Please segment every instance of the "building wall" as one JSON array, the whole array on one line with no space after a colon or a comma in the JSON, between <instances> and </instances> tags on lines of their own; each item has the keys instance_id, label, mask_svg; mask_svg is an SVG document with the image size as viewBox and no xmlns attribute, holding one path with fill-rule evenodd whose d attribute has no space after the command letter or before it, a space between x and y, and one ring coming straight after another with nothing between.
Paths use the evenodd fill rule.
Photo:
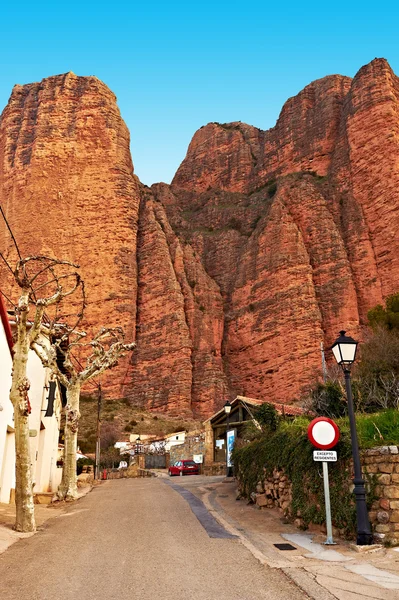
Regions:
<instances>
[{"instance_id":1,"label":"building wall","mask_svg":"<svg viewBox=\"0 0 399 600\"><path fill-rule=\"evenodd\" d=\"M5 503L9 503L11 489L15 487L15 461L13 407L9 398L11 383L11 379L12 359L3 324L0 318L0 502Z\"/></svg>"},{"instance_id":2,"label":"building wall","mask_svg":"<svg viewBox=\"0 0 399 600\"><path fill-rule=\"evenodd\" d=\"M29 417L31 463L34 486L33 493L46 492L55 492L60 482L61 470L56 467L61 409L61 400L57 387L56 398L54 404L54 413L52 417L44 417L47 406L49 370L44 368L40 360L34 352L30 350L28 359L27 376L30 382L29 397L31 408L31 413ZM13 412L13 407L9 399L11 380L12 360L2 321L0 319L0 405L2 409L0 413L0 503L10 503L11 490L15 489L15 442Z\"/></svg>"},{"instance_id":3,"label":"building wall","mask_svg":"<svg viewBox=\"0 0 399 600\"><path fill-rule=\"evenodd\" d=\"M186 433L184 432L177 432L175 433L165 437L166 440L165 445L165 451L168 452L174 447L178 445L180 445L184 443L186 438Z\"/></svg>"},{"instance_id":4,"label":"building wall","mask_svg":"<svg viewBox=\"0 0 399 600\"><path fill-rule=\"evenodd\" d=\"M174 464L177 460L192 460L194 455L201 455L205 456L205 437L204 432L197 435L187 435L184 444L176 445L170 448L170 464Z\"/></svg>"},{"instance_id":5,"label":"building wall","mask_svg":"<svg viewBox=\"0 0 399 600\"><path fill-rule=\"evenodd\" d=\"M50 417L46 417L45 413L47 409L49 389L50 371L44 367L35 353L32 350L29 354L27 375L31 385L29 394L32 410L29 421L32 436L30 439L32 467L32 474L34 485L34 493L47 492L55 492L60 482L59 470L56 465L58 453L58 446L61 412L62 407L59 390L57 385L54 406L54 414ZM43 337L40 343L49 343Z\"/></svg>"}]
</instances>

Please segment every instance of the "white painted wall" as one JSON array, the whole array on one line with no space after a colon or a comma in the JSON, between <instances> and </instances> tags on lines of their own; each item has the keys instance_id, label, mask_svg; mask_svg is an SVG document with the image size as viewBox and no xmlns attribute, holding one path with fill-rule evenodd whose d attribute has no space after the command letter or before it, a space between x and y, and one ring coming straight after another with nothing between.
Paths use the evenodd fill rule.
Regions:
<instances>
[{"instance_id":1,"label":"white painted wall","mask_svg":"<svg viewBox=\"0 0 399 600\"><path fill-rule=\"evenodd\" d=\"M34 352L30 351L28 359L27 374L30 384L29 397L32 411L29 417L29 425L31 433L30 442L32 474L34 484L34 492L55 492L60 482L62 470L56 466L57 459L61 409L61 400L58 387L54 404L54 413L52 417L44 417L47 406L49 371L43 367L41 361ZM3 325L0 319L0 405L2 409L0 413L0 502L9 504L11 489L15 488L15 443L13 415L13 408L9 398L11 383L12 360Z\"/></svg>"},{"instance_id":2,"label":"white painted wall","mask_svg":"<svg viewBox=\"0 0 399 600\"><path fill-rule=\"evenodd\" d=\"M171 447L178 445L184 444L186 435L185 431L181 432L178 432L165 436L165 450L166 452L170 452Z\"/></svg>"},{"instance_id":3,"label":"white painted wall","mask_svg":"<svg viewBox=\"0 0 399 600\"><path fill-rule=\"evenodd\" d=\"M0 502L7 503L10 501L10 489L15 487L15 457L14 436L13 407L9 399L9 395L11 384L11 379L12 359L3 324L0 318Z\"/></svg>"},{"instance_id":4,"label":"white painted wall","mask_svg":"<svg viewBox=\"0 0 399 600\"><path fill-rule=\"evenodd\" d=\"M58 453L58 443L61 413L61 400L59 391L57 386L53 417L45 417L48 401L50 374L49 370L44 368L40 360L34 352L30 350L27 368L27 375L31 385L29 395L32 410L29 420L30 429L32 437L30 438L32 473L34 485L34 493L45 492L55 492L59 483L59 474L56 465ZM41 338L41 344L48 344L48 340Z\"/></svg>"}]
</instances>

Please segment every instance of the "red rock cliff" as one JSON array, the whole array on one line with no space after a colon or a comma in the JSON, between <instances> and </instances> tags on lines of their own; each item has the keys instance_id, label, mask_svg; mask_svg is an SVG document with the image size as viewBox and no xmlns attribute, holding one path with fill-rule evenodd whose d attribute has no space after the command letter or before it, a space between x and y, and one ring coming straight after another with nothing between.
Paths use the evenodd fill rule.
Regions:
<instances>
[{"instance_id":1,"label":"red rock cliff","mask_svg":"<svg viewBox=\"0 0 399 600\"><path fill-rule=\"evenodd\" d=\"M95 78L78 78L71 74L47 79L40 84L15 88L1 121L0 166L0 196L21 246L28 251L50 251L80 261L90 290L90 319L119 322L136 335L138 347L129 366L116 374L131 402L157 410L206 416L224 403L226 397L234 393L291 403L321 370L320 342L328 346L343 327L360 337L368 309L399 289L399 171L399 83L386 61L378 58L360 70L354 79L334 75L314 82L286 102L275 127L265 132L242 123L205 125L195 135L170 187L164 183L139 189L133 175L126 128L120 118L112 93ZM4 248L8 242L5 230L2 234Z\"/></svg>"},{"instance_id":2,"label":"red rock cliff","mask_svg":"<svg viewBox=\"0 0 399 600\"><path fill-rule=\"evenodd\" d=\"M138 220L139 194L129 150L129 133L119 114L114 94L100 81L94 77L77 77L73 73L47 78L40 83L14 87L10 100L1 117L0 130L0 202L6 213L23 256L40 253L48 254L80 264L82 275L86 283L87 299L86 323L95 328L104 325L123 325L128 339L132 339L135 331L137 276L136 243ZM103 377L116 395L122 395L121 385L127 367L121 360L121 365ZM10 252L10 260L16 262L8 232L2 222L0 232L1 247Z\"/></svg>"}]
</instances>

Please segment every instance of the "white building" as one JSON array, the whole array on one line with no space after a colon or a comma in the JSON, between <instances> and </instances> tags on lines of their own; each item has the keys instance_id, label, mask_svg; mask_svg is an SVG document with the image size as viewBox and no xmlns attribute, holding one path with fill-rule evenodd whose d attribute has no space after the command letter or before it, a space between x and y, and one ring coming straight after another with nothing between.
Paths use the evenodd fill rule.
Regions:
<instances>
[{"instance_id":1,"label":"white building","mask_svg":"<svg viewBox=\"0 0 399 600\"><path fill-rule=\"evenodd\" d=\"M62 469L57 467L58 442L62 407L58 384L50 380L50 372L42 366L40 360L32 350L29 354L27 369L27 376L30 382L29 398L31 406L31 413L29 417L32 478L34 485L33 493L55 492L61 480ZM13 407L9 399L11 383L12 353L12 334L8 316L0 294L0 502L5 503L13 501L15 486L15 440L13 414ZM40 340L46 344L45 339Z\"/></svg>"},{"instance_id":2,"label":"white building","mask_svg":"<svg viewBox=\"0 0 399 600\"><path fill-rule=\"evenodd\" d=\"M171 447L178 445L184 444L186 435L186 431L179 431L181 432L176 432L165 436L165 450L166 452L170 452Z\"/></svg>"},{"instance_id":3,"label":"white building","mask_svg":"<svg viewBox=\"0 0 399 600\"><path fill-rule=\"evenodd\" d=\"M9 503L11 490L15 488L15 441L13 415L13 407L9 398L11 383L12 358L11 354L12 342L12 334L2 297L0 294L0 503Z\"/></svg>"}]
</instances>

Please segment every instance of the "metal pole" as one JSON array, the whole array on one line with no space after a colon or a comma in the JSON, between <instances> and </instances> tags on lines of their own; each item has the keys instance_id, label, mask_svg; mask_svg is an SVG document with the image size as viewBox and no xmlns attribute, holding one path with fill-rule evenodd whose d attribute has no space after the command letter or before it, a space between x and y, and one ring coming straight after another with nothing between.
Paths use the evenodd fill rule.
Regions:
<instances>
[{"instance_id":1,"label":"metal pole","mask_svg":"<svg viewBox=\"0 0 399 600\"><path fill-rule=\"evenodd\" d=\"M100 456L101 440L100 436L101 430L101 422L100 418L101 414L102 394L101 384L98 384L98 399L97 424L96 445L95 468L95 478L100 480Z\"/></svg>"},{"instance_id":2,"label":"metal pole","mask_svg":"<svg viewBox=\"0 0 399 600\"><path fill-rule=\"evenodd\" d=\"M329 478L328 471L328 463L323 461L322 463L323 471L324 494L325 498L326 523L327 529L327 538L325 544L328 545L334 545L332 530L331 506L330 501Z\"/></svg>"},{"instance_id":3,"label":"metal pole","mask_svg":"<svg viewBox=\"0 0 399 600\"><path fill-rule=\"evenodd\" d=\"M325 384L327 381L327 369L326 365L324 347L323 342L320 343L321 355L322 364L323 380Z\"/></svg>"},{"instance_id":4,"label":"metal pole","mask_svg":"<svg viewBox=\"0 0 399 600\"><path fill-rule=\"evenodd\" d=\"M366 500L366 492L364 482L362 475L357 435L350 378L350 372L348 368L344 369L346 391L348 403L348 411L349 417L353 459L354 467L354 491L356 502L357 528L357 545L369 545L373 543L373 537L369 521Z\"/></svg>"}]
</instances>

